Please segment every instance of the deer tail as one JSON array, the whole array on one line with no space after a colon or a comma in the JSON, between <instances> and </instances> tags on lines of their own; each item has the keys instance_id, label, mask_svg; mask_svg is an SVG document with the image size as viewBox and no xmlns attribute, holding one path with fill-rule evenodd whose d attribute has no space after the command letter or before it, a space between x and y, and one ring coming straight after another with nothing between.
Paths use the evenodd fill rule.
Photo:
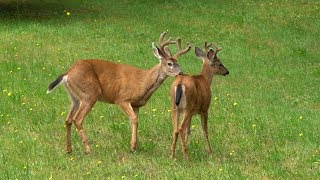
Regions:
<instances>
[{"instance_id":1,"label":"deer tail","mask_svg":"<svg viewBox=\"0 0 320 180\"><path fill-rule=\"evenodd\" d=\"M49 84L48 88L47 93L50 93L55 87L61 83L65 76L65 74L60 75L55 81L54 81L50 84Z\"/></svg>"},{"instance_id":2,"label":"deer tail","mask_svg":"<svg viewBox=\"0 0 320 180\"><path fill-rule=\"evenodd\" d=\"M183 90L182 89L182 85L180 84L179 83L176 87L175 99L175 103L177 107L180 103L182 96Z\"/></svg>"}]
</instances>

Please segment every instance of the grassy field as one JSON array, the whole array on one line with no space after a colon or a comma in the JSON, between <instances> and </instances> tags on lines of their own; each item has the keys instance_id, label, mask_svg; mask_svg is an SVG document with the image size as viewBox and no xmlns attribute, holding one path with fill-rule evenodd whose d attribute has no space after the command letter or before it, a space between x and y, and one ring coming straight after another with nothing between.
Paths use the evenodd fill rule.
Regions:
<instances>
[{"instance_id":1,"label":"grassy field","mask_svg":"<svg viewBox=\"0 0 320 180\"><path fill-rule=\"evenodd\" d=\"M0 11L0 110L0 179L195 179L223 179L227 178L248 179L318 179L320 175L320 53L320 3L315 1L212 1L151 1L141 0L132 2L125 0L97 1L79 1L56 4L49 0L38 4L0 4ZM48 84L78 59L96 58L128 64L144 69L150 68L159 62L152 54L151 44L163 31L168 31L168 35L175 37L180 36L185 42L190 41L193 46L203 47L204 41L214 41L223 49L220 53L221 60L231 73L225 77L215 77L212 84L212 100L209 116L209 136L214 153L211 157L207 155L202 137L199 117L193 118L191 135L188 146L190 157L189 163L184 161L179 143L176 160L170 160L171 126L169 89L173 79L169 77L140 112L139 118L138 148L137 152L130 152L130 127L127 119L117 106L98 102L83 124L94 153L90 156L86 155L80 139L74 127L72 133L73 152L69 155L64 151L65 141L65 127L64 122L69 106L69 101L66 93L61 86L51 94L46 94ZM179 64L186 74L197 74L202 66L192 51L180 58Z\"/></svg>"}]
</instances>

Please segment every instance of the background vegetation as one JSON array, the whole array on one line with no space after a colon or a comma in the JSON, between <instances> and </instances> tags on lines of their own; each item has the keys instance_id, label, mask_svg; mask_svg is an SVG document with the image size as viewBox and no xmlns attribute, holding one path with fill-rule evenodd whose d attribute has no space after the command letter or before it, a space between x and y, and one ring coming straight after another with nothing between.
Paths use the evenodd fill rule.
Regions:
<instances>
[{"instance_id":1,"label":"background vegetation","mask_svg":"<svg viewBox=\"0 0 320 180\"><path fill-rule=\"evenodd\" d=\"M0 3L0 133L0 179L146 179L150 178L165 179L190 179L197 178L210 179L235 178L266 179L291 178L316 179L320 177L320 98L319 94L320 84L320 32L320 3L316 1L285 0L275 1L215 1L193 0L181 1L175 0L161 1L95 0L93 1L69 1L65 3L50 1ZM73 150L72 154L66 154L64 150L65 140L65 129L64 122L69 105L69 100L63 88L58 88L54 93L46 95L47 85L63 72L78 59L97 58L131 65L144 69L150 68L158 63L151 50L151 42L156 41L162 31L168 31L168 36L179 37L201 48L206 40L215 42L224 49L218 54L230 72L228 76L215 78L212 85L213 98L210 110L209 133L214 152L210 158L206 153L198 117L192 120L192 133L188 147L191 159L188 163L184 161L180 149L175 160L170 160L171 129L169 88L174 78L168 78L140 112L139 137L139 149L133 153L129 151L130 131L128 120L117 106L98 103L84 121L84 127L93 151L91 156L86 156L81 142L74 128L72 132ZM202 66L192 51L182 57L179 62L185 73L197 74Z\"/></svg>"}]
</instances>

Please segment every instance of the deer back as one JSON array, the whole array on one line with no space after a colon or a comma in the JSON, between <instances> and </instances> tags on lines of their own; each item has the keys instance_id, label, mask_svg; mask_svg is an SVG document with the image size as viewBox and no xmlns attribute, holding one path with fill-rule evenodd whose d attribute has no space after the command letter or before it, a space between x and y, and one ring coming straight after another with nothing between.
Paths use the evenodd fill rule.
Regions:
<instances>
[{"instance_id":1,"label":"deer back","mask_svg":"<svg viewBox=\"0 0 320 180\"><path fill-rule=\"evenodd\" d=\"M132 66L124 64L118 64L107 61L101 60L80 60L75 63L66 73L68 78L67 83L68 85L77 96L82 96L82 92L86 92L89 96L93 91L96 96L97 100L106 102L111 103L115 103L118 101L122 101L135 102L142 99L146 92L152 85L147 79L157 79L160 73L153 73L162 67L158 65L153 68L149 70L142 70ZM157 83L162 83L163 79ZM147 100L148 98L144 99Z\"/></svg>"}]
</instances>

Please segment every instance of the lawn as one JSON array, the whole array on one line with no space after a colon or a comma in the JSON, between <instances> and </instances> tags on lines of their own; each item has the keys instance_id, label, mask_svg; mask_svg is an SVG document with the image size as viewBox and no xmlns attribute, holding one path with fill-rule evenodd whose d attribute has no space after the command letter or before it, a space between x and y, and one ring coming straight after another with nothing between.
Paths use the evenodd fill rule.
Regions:
<instances>
[{"instance_id":1,"label":"lawn","mask_svg":"<svg viewBox=\"0 0 320 180\"><path fill-rule=\"evenodd\" d=\"M201 179L320 179L320 51L320 3L315 1L218 1L191 0L183 1L138 1L114 0L72 1L62 2L51 0L27 3L31 0L17 4L7 1L0 3L0 98L0 179ZM146 106L140 109L139 120L138 151L130 152L130 126L127 118L117 106L98 102L84 121L84 128L92 148L92 156L86 154L74 126L72 130L73 153L68 154L64 151L65 141L65 121L70 103L66 92L60 87L50 94L46 94L48 84L65 71L77 60L94 58L127 64L144 69L152 68L159 61L152 54L151 42L157 42L160 33L168 31L168 36L181 37L184 43L191 42L193 49L179 59L180 66L186 74L198 74L202 65L194 53L194 46L203 47L205 41L212 41L222 48L218 56L231 73L227 77L216 76L211 84L212 100L209 113L209 137L214 152L211 157L206 153L199 117L195 116L192 122L192 131L188 146L190 161L183 160L180 143L178 144L176 159L170 159L170 150L172 127L171 123L169 90L174 78L170 76L150 99Z\"/></svg>"}]
</instances>

